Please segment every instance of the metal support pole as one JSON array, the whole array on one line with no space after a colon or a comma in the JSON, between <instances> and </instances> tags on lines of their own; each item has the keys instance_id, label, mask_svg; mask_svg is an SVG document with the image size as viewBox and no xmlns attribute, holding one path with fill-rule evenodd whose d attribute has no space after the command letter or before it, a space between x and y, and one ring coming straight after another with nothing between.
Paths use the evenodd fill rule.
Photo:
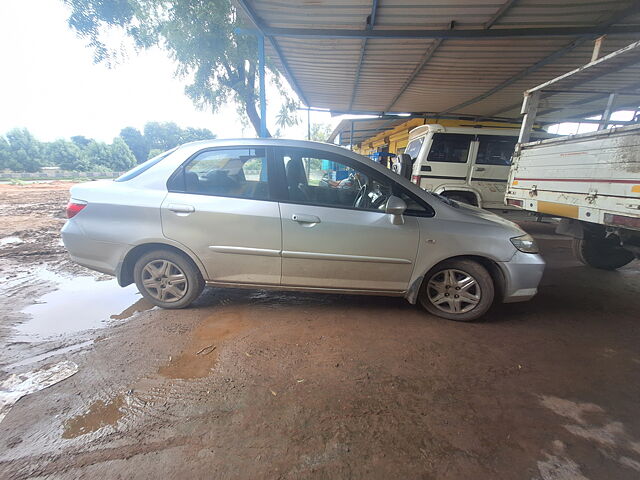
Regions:
<instances>
[{"instance_id":1,"label":"metal support pole","mask_svg":"<svg viewBox=\"0 0 640 480\"><path fill-rule=\"evenodd\" d=\"M354 122L352 119L351 123L350 136L350 150L353 151L353 142L354 126Z\"/></svg>"},{"instance_id":2,"label":"metal support pole","mask_svg":"<svg viewBox=\"0 0 640 480\"><path fill-rule=\"evenodd\" d=\"M518 140L518 143L525 143L529 142L532 128L534 126L541 94L541 91L536 91L531 94L526 95L524 99L521 112L524 116Z\"/></svg>"},{"instance_id":3,"label":"metal support pole","mask_svg":"<svg viewBox=\"0 0 640 480\"><path fill-rule=\"evenodd\" d=\"M263 138L267 137L266 116L266 102L265 79L265 61L264 38L263 34L257 33L256 35L258 42L259 72L260 103L260 137Z\"/></svg>"},{"instance_id":4,"label":"metal support pole","mask_svg":"<svg viewBox=\"0 0 640 480\"><path fill-rule=\"evenodd\" d=\"M608 98L607 103L601 121L598 126L598 130L606 129L611 117L614 102L616 97L616 93L611 93Z\"/></svg>"},{"instance_id":5,"label":"metal support pole","mask_svg":"<svg viewBox=\"0 0 640 480\"><path fill-rule=\"evenodd\" d=\"M307 131L307 140L311 140L311 131L310 112L310 107L308 107L307 110L307 122L308 126Z\"/></svg>"}]
</instances>

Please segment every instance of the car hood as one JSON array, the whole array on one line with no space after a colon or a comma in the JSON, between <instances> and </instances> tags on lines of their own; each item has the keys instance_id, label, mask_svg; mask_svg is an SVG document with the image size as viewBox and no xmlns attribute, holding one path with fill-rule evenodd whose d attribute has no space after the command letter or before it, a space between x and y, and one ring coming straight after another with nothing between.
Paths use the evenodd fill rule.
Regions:
<instances>
[{"instance_id":1,"label":"car hood","mask_svg":"<svg viewBox=\"0 0 640 480\"><path fill-rule=\"evenodd\" d=\"M526 233L519 225L498 215L471 205L455 202L455 206L449 205L443 202L439 207L444 207L451 219L490 226L499 227L515 235L522 235Z\"/></svg>"}]
</instances>

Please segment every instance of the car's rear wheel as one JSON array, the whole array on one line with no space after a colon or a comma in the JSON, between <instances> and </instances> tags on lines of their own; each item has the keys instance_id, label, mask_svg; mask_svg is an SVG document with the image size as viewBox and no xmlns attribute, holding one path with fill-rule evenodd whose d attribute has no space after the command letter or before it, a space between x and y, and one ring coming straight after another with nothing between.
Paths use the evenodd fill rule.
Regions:
<instances>
[{"instance_id":1,"label":"car's rear wheel","mask_svg":"<svg viewBox=\"0 0 640 480\"><path fill-rule=\"evenodd\" d=\"M428 272L423 282L419 296L420 303L431 314L455 321L473 321L484 315L494 301L495 289L492 277L482 265L472 260L461 259L459 260L449 260L441 263Z\"/></svg>"},{"instance_id":2,"label":"car's rear wheel","mask_svg":"<svg viewBox=\"0 0 640 480\"><path fill-rule=\"evenodd\" d=\"M163 308L172 309L184 308L191 304L200 294L204 287L204 281L199 271L190 259L183 255L173 251L160 249L149 252L141 256L137 261L134 267L134 280L141 294L152 303Z\"/></svg>"}]
</instances>

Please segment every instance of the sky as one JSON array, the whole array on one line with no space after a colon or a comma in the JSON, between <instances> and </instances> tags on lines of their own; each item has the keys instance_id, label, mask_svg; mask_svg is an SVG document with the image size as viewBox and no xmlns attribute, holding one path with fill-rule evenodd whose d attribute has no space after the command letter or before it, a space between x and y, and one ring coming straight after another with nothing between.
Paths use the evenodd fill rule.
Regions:
<instances>
[{"instance_id":1,"label":"sky","mask_svg":"<svg viewBox=\"0 0 640 480\"><path fill-rule=\"evenodd\" d=\"M159 47L138 53L131 52L128 60L111 69L103 65L93 63L93 52L67 25L68 10L61 0L0 0L0 60L3 64L0 79L0 135L15 127L27 127L39 140L47 141L79 135L109 142L127 125L141 129L147 121L172 121L183 127L208 128L219 137L256 137L252 126L243 127L233 104L226 105L216 113L198 111L184 93L186 81L175 78L176 64ZM272 85L267 91L268 114L267 122L271 132L275 130L275 116L279 108L277 91ZM287 138L306 138L306 111L300 115L301 123L283 132ZM338 120L323 112L311 112L311 122L336 124Z\"/></svg>"}]
</instances>

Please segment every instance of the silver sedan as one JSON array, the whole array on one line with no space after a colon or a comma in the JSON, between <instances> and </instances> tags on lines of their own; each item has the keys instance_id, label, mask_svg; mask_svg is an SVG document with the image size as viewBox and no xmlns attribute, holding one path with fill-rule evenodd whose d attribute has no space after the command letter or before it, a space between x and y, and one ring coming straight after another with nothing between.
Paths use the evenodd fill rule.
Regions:
<instances>
[{"instance_id":1,"label":"silver sedan","mask_svg":"<svg viewBox=\"0 0 640 480\"><path fill-rule=\"evenodd\" d=\"M183 308L194 302L206 285L215 286L400 296L412 303L420 303L428 312L451 320L470 321L481 317L495 301L512 302L527 300L534 296L545 265L532 238L514 224L493 214L435 196L369 159L336 146L314 142L267 139L198 141L173 149L143 163L114 181L87 182L72 187L67 221L62 231L63 242L76 263L117 277L122 287L135 282L142 295L162 308Z\"/></svg>"}]
</instances>

